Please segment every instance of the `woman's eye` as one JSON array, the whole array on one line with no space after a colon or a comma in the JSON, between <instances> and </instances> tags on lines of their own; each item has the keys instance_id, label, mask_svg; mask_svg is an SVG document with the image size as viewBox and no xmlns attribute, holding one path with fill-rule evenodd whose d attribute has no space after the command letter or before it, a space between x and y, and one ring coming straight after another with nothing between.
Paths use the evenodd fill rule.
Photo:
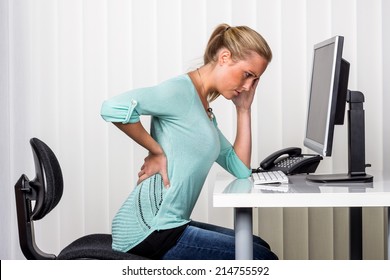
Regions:
<instances>
[{"instance_id":1,"label":"woman's eye","mask_svg":"<svg viewBox=\"0 0 390 280\"><path fill-rule=\"evenodd\" d=\"M249 78L253 75L251 73L247 72L245 72L244 76L245 74L245 78Z\"/></svg>"}]
</instances>

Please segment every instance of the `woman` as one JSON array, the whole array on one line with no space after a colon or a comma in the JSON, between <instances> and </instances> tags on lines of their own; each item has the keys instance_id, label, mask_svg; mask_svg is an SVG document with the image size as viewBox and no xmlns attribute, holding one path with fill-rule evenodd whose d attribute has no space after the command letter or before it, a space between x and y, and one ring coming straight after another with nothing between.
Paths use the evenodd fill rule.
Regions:
<instances>
[{"instance_id":1,"label":"woman","mask_svg":"<svg viewBox=\"0 0 390 280\"><path fill-rule=\"evenodd\" d=\"M132 90L103 102L101 114L104 119L113 123L131 138L147 150L148 154L139 172L137 186L124 203L116 215L112 223L113 249L137 254L154 259L234 259L234 234L232 230L202 223L190 222L190 216L212 164L216 162L238 178L247 178L251 173L250 165L251 153L251 105L259 79L273 56L265 40L255 31L245 26L231 27L223 23L215 29L209 40L204 56L204 65L194 71L171 79L153 87ZM237 110L237 134L233 147L218 129L216 118L208 105L220 95L233 102ZM267 243L258 237L254 237L254 258L263 259L276 259L277 257L271 252ZM145 130L140 121L139 115L152 115L150 134Z\"/></svg>"}]
</instances>

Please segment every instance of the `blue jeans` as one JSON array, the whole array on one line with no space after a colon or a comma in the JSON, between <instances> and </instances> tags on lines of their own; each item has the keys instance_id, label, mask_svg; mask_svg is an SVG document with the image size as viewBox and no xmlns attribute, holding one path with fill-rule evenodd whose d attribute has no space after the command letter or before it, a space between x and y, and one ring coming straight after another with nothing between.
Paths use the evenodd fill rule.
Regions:
<instances>
[{"instance_id":1,"label":"blue jeans","mask_svg":"<svg viewBox=\"0 0 390 280\"><path fill-rule=\"evenodd\" d=\"M162 259L169 260L194 260L198 259L221 260L231 260L235 259L235 239L234 230L229 229L213 225L191 221L182 234L175 245L163 255ZM270 246L263 240L259 237L253 235L253 246L254 250L253 255L254 259L264 260L265 259L275 260L279 258L270 250Z\"/></svg>"}]
</instances>

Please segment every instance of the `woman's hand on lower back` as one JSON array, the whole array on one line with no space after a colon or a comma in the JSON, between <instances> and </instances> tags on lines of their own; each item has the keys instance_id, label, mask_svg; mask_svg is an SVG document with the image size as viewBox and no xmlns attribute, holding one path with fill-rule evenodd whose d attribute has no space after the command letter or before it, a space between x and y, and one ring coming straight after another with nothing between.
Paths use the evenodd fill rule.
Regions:
<instances>
[{"instance_id":1,"label":"woman's hand on lower back","mask_svg":"<svg viewBox=\"0 0 390 280\"><path fill-rule=\"evenodd\" d=\"M144 164L143 164L139 173L138 174L138 180L137 185L146 179L156 174L160 174L162 178L164 186L168 188L170 184L169 179L167 173L167 159L164 153L154 154L150 153L144 160Z\"/></svg>"}]
</instances>

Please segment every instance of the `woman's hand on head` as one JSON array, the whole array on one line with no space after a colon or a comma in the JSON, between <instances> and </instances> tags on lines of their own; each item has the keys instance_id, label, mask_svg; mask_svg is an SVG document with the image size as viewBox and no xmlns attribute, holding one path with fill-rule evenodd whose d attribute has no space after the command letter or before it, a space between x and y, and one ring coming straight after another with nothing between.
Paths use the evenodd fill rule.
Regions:
<instances>
[{"instance_id":1,"label":"woman's hand on head","mask_svg":"<svg viewBox=\"0 0 390 280\"><path fill-rule=\"evenodd\" d=\"M259 80L260 79L256 79L248 91L242 91L239 95L232 98L232 100L238 110L250 110L254 97Z\"/></svg>"},{"instance_id":2,"label":"woman's hand on head","mask_svg":"<svg viewBox=\"0 0 390 280\"><path fill-rule=\"evenodd\" d=\"M138 180L137 185L139 184L146 179L156 174L160 174L162 177L163 183L166 188L168 188L170 184L169 179L167 173L167 161L166 157L164 153L156 154L152 154L150 153L144 160L144 164L142 165L141 170L138 174Z\"/></svg>"}]
</instances>

